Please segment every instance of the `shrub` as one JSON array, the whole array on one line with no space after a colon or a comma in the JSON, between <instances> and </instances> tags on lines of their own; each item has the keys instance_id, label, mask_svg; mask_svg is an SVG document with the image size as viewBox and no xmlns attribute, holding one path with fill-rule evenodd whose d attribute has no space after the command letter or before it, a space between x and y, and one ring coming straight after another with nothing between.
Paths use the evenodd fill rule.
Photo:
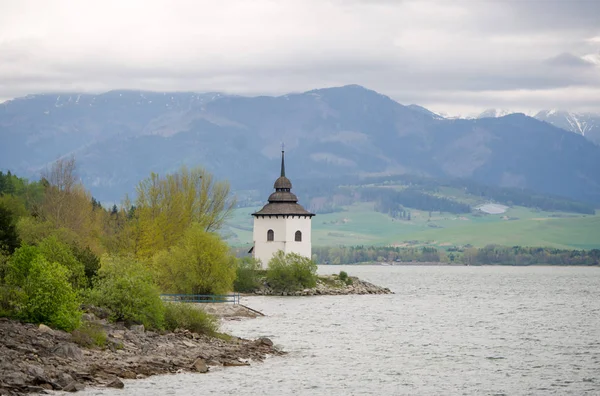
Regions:
<instances>
[{"instance_id":1,"label":"shrub","mask_svg":"<svg viewBox=\"0 0 600 396\"><path fill-rule=\"evenodd\" d=\"M344 282L346 282L348 278L348 274L344 271L340 271L339 275L339 279Z\"/></svg>"},{"instance_id":2,"label":"shrub","mask_svg":"<svg viewBox=\"0 0 600 396\"><path fill-rule=\"evenodd\" d=\"M14 254L9 259L6 268L5 282L10 285L22 287L25 283L30 271L33 260L40 255L39 249L33 246L25 245L15 250Z\"/></svg>"},{"instance_id":3,"label":"shrub","mask_svg":"<svg viewBox=\"0 0 600 396\"><path fill-rule=\"evenodd\" d=\"M55 236L50 236L41 241L38 246L40 252L48 262L57 262L70 270L69 281L76 290L87 286L87 281L85 276L85 272L84 266L75 256L68 245L62 242Z\"/></svg>"},{"instance_id":4,"label":"shrub","mask_svg":"<svg viewBox=\"0 0 600 396\"><path fill-rule=\"evenodd\" d=\"M218 323L216 319L201 309L191 304L185 303L165 303L165 328L168 330L173 331L178 328L188 330L200 334L204 334L213 336L217 333L218 327Z\"/></svg>"},{"instance_id":5,"label":"shrub","mask_svg":"<svg viewBox=\"0 0 600 396\"><path fill-rule=\"evenodd\" d=\"M0 283L3 283L8 269L8 262L10 257L8 253L4 251L0 248Z\"/></svg>"},{"instance_id":6,"label":"shrub","mask_svg":"<svg viewBox=\"0 0 600 396\"><path fill-rule=\"evenodd\" d=\"M25 306L26 302L26 294L21 288L13 286L4 285L0 285L0 317L19 317Z\"/></svg>"},{"instance_id":7,"label":"shrub","mask_svg":"<svg viewBox=\"0 0 600 396\"><path fill-rule=\"evenodd\" d=\"M100 267L100 259L88 246L84 249L80 248L75 245L72 249L73 254L76 259L83 264L85 276L87 280L88 285L91 285L92 280L97 274L98 270Z\"/></svg>"},{"instance_id":8,"label":"shrub","mask_svg":"<svg viewBox=\"0 0 600 396\"><path fill-rule=\"evenodd\" d=\"M234 291L241 292L252 292L260 287L260 279L259 272L261 268L260 262L252 258L246 257L238 261L236 272L236 278L233 285Z\"/></svg>"},{"instance_id":9,"label":"shrub","mask_svg":"<svg viewBox=\"0 0 600 396\"><path fill-rule=\"evenodd\" d=\"M23 286L23 290L27 296L22 315L24 320L36 323L45 323L60 329L68 331L75 329L79 325L81 316L77 295L69 282L70 270L56 262L49 262L40 255L32 260L28 276Z\"/></svg>"},{"instance_id":10,"label":"shrub","mask_svg":"<svg viewBox=\"0 0 600 396\"><path fill-rule=\"evenodd\" d=\"M85 322L82 326L72 332L72 341L81 346L89 348L96 346L102 348L106 347L107 339L107 335L103 328L100 324L89 322Z\"/></svg>"},{"instance_id":11,"label":"shrub","mask_svg":"<svg viewBox=\"0 0 600 396\"><path fill-rule=\"evenodd\" d=\"M161 329L163 326L165 309L158 289L152 279L150 272L140 263L129 257L103 256L101 260L101 265L93 288L88 294L89 302L94 305L107 308L111 311L110 319L114 321L124 321L142 323L147 328Z\"/></svg>"},{"instance_id":12,"label":"shrub","mask_svg":"<svg viewBox=\"0 0 600 396\"><path fill-rule=\"evenodd\" d=\"M315 262L310 259L294 253L285 254L280 249L269 262L266 278L267 282L273 289L281 291L294 291L316 286L317 276L317 266Z\"/></svg>"},{"instance_id":13,"label":"shrub","mask_svg":"<svg viewBox=\"0 0 600 396\"><path fill-rule=\"evenodd\" d=\"M0 250L5 250L9 253L15 252L13 251L18 248L19 244L19 240L15 224L15 215L7 208L0 202Z\"/></svg>"},{"instance_id":14,"label":"shrub","mask_svg":"<svg viewBox=\"0 0 600 396\"><path fill-rule=\"evenodd\" d=\"M230 252L230 248L217 234L206 232L197 223L188 229L176 246L155 255L153 261L158 283L165 292L192 294L223 294L232 290L236 273L235 258Z\"/></svg>"},{"instance_id":15,"label":"shrub","mask_svg":"<svg viewBox=\"0 0 600 396\"><path fill-rule=\"evenodd\" d=\"M353 282L352 280L345 271L340 271L338 278L347 285L351 285Z\"/></svg>"}]
</instances>

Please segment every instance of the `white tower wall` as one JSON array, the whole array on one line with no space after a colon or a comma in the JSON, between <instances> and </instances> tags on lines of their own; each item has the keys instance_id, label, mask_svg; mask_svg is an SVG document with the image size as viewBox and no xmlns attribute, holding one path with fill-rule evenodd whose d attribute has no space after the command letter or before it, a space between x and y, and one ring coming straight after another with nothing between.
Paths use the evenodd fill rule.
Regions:
<instances>
[{"instance_id":1,"label":"white tower wall","mask_svg":"<svg viewBox=\"0 0 600 396\"><path fill-rule=\"evenodd\" d=\"M267 268L269 262L272 257L279 249L287 253L296 253L310 259L312 255L311 240L311 216L285 215L278 216L256 216L254 219L254 227L253 234L254 248L253 253L255 258L261 261L263 268ZM273 230L274 234L274 241L267 241L268 230ZM301 241L295 241L296 231L300 231L302 235Z\"/></svg>"}]
</instances>

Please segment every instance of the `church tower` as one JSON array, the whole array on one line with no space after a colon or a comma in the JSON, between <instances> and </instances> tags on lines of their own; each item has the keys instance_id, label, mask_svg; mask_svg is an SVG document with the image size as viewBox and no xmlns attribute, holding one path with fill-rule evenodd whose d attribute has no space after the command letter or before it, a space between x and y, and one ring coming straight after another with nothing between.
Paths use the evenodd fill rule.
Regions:
<instances>
[{"instance_id":1,"label":"church tower","mask_svg":"<svg viewBox=\"0 0 600 396\"><path fill-rule=\"evenodd\" d=\"M284 151L282 149L281 158L281 175L275 182L274 187L275 191L269 196L267 204L260 210L252 214L254 218L253 237L254 245L252 250L254 258L261 261L263 268L266 268L274 253L281 249L284 253L295 253L310 258L312 254L311 247L311 219L314 215L298 204L298 199L291 191L292 185L290 180L285 175Z\"/></svg>"}]
</instances>

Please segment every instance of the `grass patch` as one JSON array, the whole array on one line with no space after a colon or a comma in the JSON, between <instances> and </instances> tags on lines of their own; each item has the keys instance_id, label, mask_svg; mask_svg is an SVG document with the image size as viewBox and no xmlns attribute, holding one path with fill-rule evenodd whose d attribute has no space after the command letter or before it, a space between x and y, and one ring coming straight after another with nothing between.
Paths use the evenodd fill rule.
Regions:
<instances>
[{"instance_id":1,"label":"grass patch","mask_svg":"<svg viewBox=\"0 0 600 396\"><path fill-rule=\"evenodd\" d=\"M196 308L190 304L182 303L165 303L165 330L174 331L177 329L185 329L198 334L203 334L211 336L218 336L218 323L217 319L213 316L200 309Z\"/></svg>"},{"instance_id":2,"label":"grass patch","mask_svg":"<svg viewBox=\"0 0 600 396\"><path fill-rule=\"evenodd\" d=\"M72 341L79 345L83 347L90 348L94 347L105 348L107 344L107 335L103 328L100 324L90 322L86 322L81 326L72 332Z\"/></svg>"},{"instance_id":3,"label":"grass patch","mask_svg":"<svg viewBox=\"0 0 600 396\"><path fill-rule=\"evenodd\" d=\"M600 214L584 215L573 213L540 211L536 209L517 206L510 207L506 213L494 215L485 214L475 211L469 214L458 215L449 213L432 212L431 219L427 211L406 208L411 214L411 221L394 219L387 215L374 211L373 203L361 202L344 207L343 211L317 215L312 221L313 246L371 246L402 245L407 241L416 241L418 246L429 244L437 246L460 245L469 244L480 247L490 244L530 246L545 246L563 249L589 249L600 248ZM486 202L480 198L458 193L455 189L442 190L441 196L458 197L460 201L474 205ZM249 224L252 218L249 213L259 208L236 208L236 215L230 220L230 224ZM239 232L238 239L229 241L234 245L243 246L250 245L252 241L252 232ZM432 223L441 228L430 227Z\"/></svg>"}]
</instances>

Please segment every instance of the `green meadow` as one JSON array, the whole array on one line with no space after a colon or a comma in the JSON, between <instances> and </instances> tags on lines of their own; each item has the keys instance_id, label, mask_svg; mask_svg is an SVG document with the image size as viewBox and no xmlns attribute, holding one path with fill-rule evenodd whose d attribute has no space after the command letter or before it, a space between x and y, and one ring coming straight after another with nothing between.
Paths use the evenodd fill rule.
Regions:
<instances>
[{"instance_id":1,"label":"green meadow","mask_svg":"<svg viewBox=\"0 0 600 396\"><path fill-rule=\"evenodd\" d=\"M338 212L318 215L313 218L313 245L318 246L392 245L397 246L430 246L443 247L471 245L481 247L490 244L496 244L510 246L540 246L571 249L587 249L600 248L600 214L589 215L555 212L545 212L523 207L511 207L505 213L493 215L474 212L470 214L460 215L446 213L411 210L411 221L402 220L374 211L373 203L357 203L344 207ZM232 246L251 246L253 221L251 213L259 209L258 207L236 209L227 224L225 235ZM466 195L465 201L470 200Z\"/></svg>"}]
</instances>

